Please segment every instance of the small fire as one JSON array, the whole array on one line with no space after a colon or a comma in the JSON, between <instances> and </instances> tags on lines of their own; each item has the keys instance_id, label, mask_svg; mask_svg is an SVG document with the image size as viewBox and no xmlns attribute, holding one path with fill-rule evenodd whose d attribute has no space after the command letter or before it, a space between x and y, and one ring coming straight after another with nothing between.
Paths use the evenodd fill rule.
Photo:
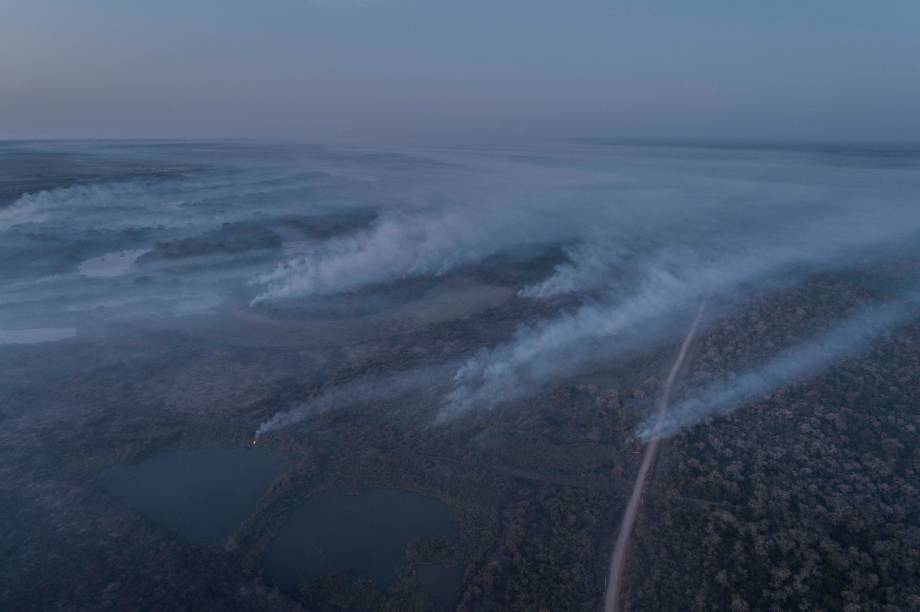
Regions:
<instances>
[{"instance_id":1,"label":"small fire","mask_svg":"<svg viewBox=\"0 0 920 612\"><path fill-rule=\"evenodd\" d=\"M251 446L256 446L258 439L257 437L253 437L251 440Z\"/></svg>"}]
</instances>

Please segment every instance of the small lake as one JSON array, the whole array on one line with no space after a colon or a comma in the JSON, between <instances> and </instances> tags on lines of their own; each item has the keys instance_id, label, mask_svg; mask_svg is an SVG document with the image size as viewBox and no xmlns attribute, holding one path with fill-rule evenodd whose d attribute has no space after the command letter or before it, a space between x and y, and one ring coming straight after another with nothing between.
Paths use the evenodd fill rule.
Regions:
<instances>
[{"instance_id":1,"label":"small lake","mask_svg":"<svg viewBox=\"0 0 920 612\"><path fill-rule=\"evenodd\" d=\"M406 567L405 549L409 540L415 537L457 537L458 530L447 506L438 500L410 492L392 489L371 489L356 496L338 491L324 492L311 498L293 514L266 551L265 566L267 574L284 589L294 590L301 581L339 572L346 573L355 578L372 580L382 586L390 584L399 569ZM461 568L419 567L419 583L441 609L454 601L463 576Z\"/></svg>"},{"instance_id":2,"label":"small lake","mask_svg":"<svg viewBox=\"0 0 920 612\"><path fill-rule=\"evenodd\" d=\"M436 610L455 610L459 594L459 590L463 580L464 572L462 566L446 568L439 565L427 565L416 568L417 579L422 591L430 595Z\"/></svg>"},{"instance_id":3,"label":"small lake","mask_svg":"<svg viewBox=\"0 0 920 612\"><path fill-rule=\"evenodd\" d=\"M136 465L116 466L106 471L101 478L103 486L142 514L154 521L173 529L186 539L201 543L218 543L233 532L255 508L259 499L271 484L286 468L284 461L266 449L258 448L208 448L178 450L158 454Z\"/></svg>"},{"instance_id":4,"label":"small lake","mask_svg":"<svg viewBox=\"0 0 920 612\"><path fill-rule=\"evenodd\" d=\"M84 261L79 265L78 272L81 275L93 278L105 278L121 276L127 273L131 267L144 253L148 252L149 249L134 249L110 253Z\"/></svg>"}]
</instances>

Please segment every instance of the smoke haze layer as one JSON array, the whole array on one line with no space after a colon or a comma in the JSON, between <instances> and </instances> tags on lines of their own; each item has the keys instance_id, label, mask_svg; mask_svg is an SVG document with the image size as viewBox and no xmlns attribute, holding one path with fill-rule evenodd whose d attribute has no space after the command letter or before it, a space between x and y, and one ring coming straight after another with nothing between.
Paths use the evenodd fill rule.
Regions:
<instances>
[{"instance_id":1,"label":"smoke haze layer","mask_svg":"<svg viewBox=\"0 0 920 612\"><path fill-rule=\"evenodd\" d=\"M645 199L641 208L617 207L608 224L586 228L580 241L565 250L568 262L558 265L548 278L520 289L521 296L545 300L571 293L586 295L584 304L555 318L519 328L512 341L480 352L455 373L455 389L447 396L441 415L442 421L475 408L487 408L519 398L579 371L587 365L657 341L674 326L674 321L705 296L714 296L716 303L731 304L752 290L779 283L795 283L797 278L821 270L845 269L917 250L920 212L910 187L917 177L907 172L897 178L906 180L902 190L888 185L878 190L861 179L850 190L827 186L824 168L813 172L793 166L766 182L765 178L689 180L680 172L662 174L661 179L685 183L682 206L673 205L674 194L661 195L659 207ZM755 185L761 189L755 194L747 189Z\"/></svg>"},{"instance_id":2,"label":"smoke haze layer","mask_svg":"<svg viewBox=\"0 0 920 612\"><path fill-rule=\"evenodd\" d=\"M23 167L5 181L1 211L0 330L65 329L86 336L114 323L216 317L275 317L278 313L365 312L415 298L410 281L436 282L466 279L455 287L477 287L470 277L516 292L520 309L536 311L502 336L466 348L440 406L438 423L528 396L615 357L669 339L703 296L727 306L766 286L794 283L814 271L856 268L917 253L920 230L920 158L900 150L885 157L866 149L669 147L575 144L521 148L371 149L235 143L137 144L75 143L62 152L49 144L10 144L26 166L46 169L50 150L60 166L45 182L25 181ZM284 334L282 323L269 323L276 337ZM16 338L59 337L30 333Z\"/></svg>"}]
</instances>

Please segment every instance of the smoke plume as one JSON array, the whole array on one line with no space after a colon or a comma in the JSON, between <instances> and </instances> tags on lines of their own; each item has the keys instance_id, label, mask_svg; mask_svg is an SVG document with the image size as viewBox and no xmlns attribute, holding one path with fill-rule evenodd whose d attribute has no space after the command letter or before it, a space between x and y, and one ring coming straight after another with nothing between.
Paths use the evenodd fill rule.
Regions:
<instances>
[{"instance_id":1,"label":"smoke plume","mask_svg":"<svg viewBox=\"0 0 920 612\"><path fill-rule=\"evenodd\" d=\"M646 441L656 437L669 437L686 428L713 418L729 414L755 399L794 382L814 375L843 359L858 354L883 334L909 321L917 315L917 306L920 301L920 292L913 291L900 300L866 308L842 322L830 331L783 354L758 369L748 372L729 382L721 383L703 391L700 396L673 407L660 422L656 423L650 418L637 431L636 436Z\"/></svg>"},{"instance_id":2,"label":"smoke plume","mask_svg":"<svg viewBox=\"0 0 920 612\"><path fill-rule=\"evenodd\" d=\"M443 365L421 368L410 371L381 376L369 376L331 388L310 399L298 403L274 414L272 417L260 424L255 433L256 438L291 426L328 411L346 408L357 404L380 403L396 397L411 393L420 395L415 398L428 397L433 400L436 396L437 390L446 383L448 374L456 366Z\"/></svg>"}]
</instances>

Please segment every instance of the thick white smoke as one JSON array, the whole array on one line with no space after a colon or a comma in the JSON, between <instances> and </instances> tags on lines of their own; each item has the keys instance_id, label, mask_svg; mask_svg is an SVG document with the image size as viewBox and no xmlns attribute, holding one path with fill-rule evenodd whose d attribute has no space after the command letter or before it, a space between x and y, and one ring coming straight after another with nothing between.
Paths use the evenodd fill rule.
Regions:
<instances>
[{"instance_id":1,"label":"thick white smoke","mask_svg":"<svg viewBox=\"0 0 920 612\"><path fill-rule=\"evenodd\" d=\"M447 212L440 215L396 215L383 219L370 230L355 235L329 241L261 276L256 281L266 288L252 301L257 303L269 300L310 295L327 295L355 289L372 284L393 281L401 278L441 274L463 263L480 260L508 244L503 241L490 240L484 220L457 212ZM520 233L519 240L537 236Z\"/></svg>"},{"instance_id":2,"label":"thick white smoke","mask_svg":"<svg viewBox=\"0 0 920 612\"><path fill-rule=\"evenodd\" d=\"M37 223L43 221L48 218L48 213L40 209L40 204L35 197L27 196L18 200L8 207L0 209L0 231L4 231L16 226L31 223Z\"/></svg>"},{"instance_id":3,"label":"thick white smoke","mask_svg":"<svg viewBox=\"0 0 920 612\"><path fill-rule=\"evenodd\" d=\"M654 437L670 437L683 429L715 417L729 414L757 398L798 380L812 376L840 360L858 354L881 335L918 316L917 306L920 301L920 293L914 291L901 300L867 308L848 318L830 331L783 354L759 368L746 373L730 381L718 384L703 391L698 398L690 399L670 409L665 417L657 422L650 417L638 430L636 436L646 441Z\"/></svg>"},{"instance_id":4,"label":"thick white smoke","mask_svg":"<svg viewBox=\"0 0 920 612\"><path fill-rule=\"evenodd\" d=\"M40 328L63 325L89 329L104 321L207 313L213 311L231 287L240 285L268 269L269 250L233 252L232 235L224 244L224 225L277 229L281 240L286 220L292 220L291 240L303 238L295 223L309 224L310 216L348 214L347 207L338 210L327 199L303 200L319 180L335 183L318 170L306 171L297 167L216 167L197 165L184 172L152 162L150 168L142 167L136 176L118 170L127 161L122 157L98 164L102 180L81 175L49 185L85 181L21 194L0 210L0 258L4 264L0 280L0 328ZM205 251L178 257L160 255L157 244L180 245L189 238Z\"/></svg>"},{"instance_id":5,"label":"thick white smoke","mask_svg":"<svg viewBox=\"0 0 920 612\"><path fill-rule=\"evenodd\" d=\"M501 403L522 397L545 385L576 372L587 363L613 355L652 339L656 332L664 328L667 319L679 317L705 296L727 294L758 273L764 274L768 269L761 258L741 259L729 262L709 262L696 260L693 265L687 265L692 257L688 254L670 254L646 263L638 284L626 294L610 296L606 302L589 304L538 327L520 329L511 342L480 353L469 360L454 374L455 387L448 396L440 415L440 420L447 420L476 408L491 408Z\"/></svg>"},{"instance_id":6,"label":"thick white smoke","mask_svg":"<svg viewBox=\"0 0 920 612\"><path fill-rule=\"evenodd\" d=\"M522 290L527 296L551 296L564 291L608 286L604 297L536 327L521 327L510 342L477 354L455 373L455 386L446 399L439 419L446 420L476 408L491 408L503 402L516 399L578 371L584 364L607 358L654 339L690 306L708 294L721 299L739 295L742 288L767 282L791 280L801 266L811 269L832 266L854 257L866 259L896 245L909 246L920 230L920 208L890 205L881 219L876 211L853 205L817 208L817 214L765 228L736 227L733 235L712 244L660 249L640 258L638 249L626 256L616 247L594 246L572 251L572 263L558 267L548 280ZM833 218L819 213L835 212Z\"/></svg>"},{"instance_id":7,"label":"thick white smoke","mask_svg":"<svg viewBox=\"0 0 920 612\"><path fill-rule=\"evenodd\" d=\"M705 258L716 250L730 258L739 253L781 249L815 251L828 235L856 234L851 243L856 247L887 238L910 213L913 227L917 227L917 209L911 190L918 180L907 172L889 185L882 184L880 173L795 162L720 158L689 153L674 159L636 156L607 157L590 155L517 161L457 153L451 163L438 167L439 190L423 177L403 182L395 193L407 202L394 200L371 230L317 244L254 281L261 288L254 302L346 292L407 277L437 275L529 243L565 243L567 260L547 279L520 289L522 297L541 298L606 289L634 261L643 261L663 249L678 246Z\"/></svg>"},{"instance_id":8,"label":"thick white smoke","mask_svg":"<svg viewBox=\"0 0 920 612\"><path fill-rule=\"evenodd\" d=\"M582 234L584 225L606 223L602 219L610 214L609 210L579 202L573 194L561 194L556 197L517 192L500 196L482 196L476 192L469 197L482 199L407 210L396 209L386 212L371 229L350 236L327 240L254 280L262 289L252 303L297 297L333 294L412 277L442 275L466 264L477 262L496 254L535 244L553 244L573 240Z\"/></svg>"},{"instance_id":9,"label":"thick white smoke","mask_svg":"<svg viewBox=\"0 0 920 612\"><path fill-rule=\"evenodd\" d=\"M625 264L630 254L628 249L608 238L604 241L583 242L566 247L564 251L568 261L556 266L552 275L539 283L525 287L518 292L520 296L533 298L550 298L565 294L590 291L609 284L617 275L617 269Z\"/></svg>"}]
</instances>

